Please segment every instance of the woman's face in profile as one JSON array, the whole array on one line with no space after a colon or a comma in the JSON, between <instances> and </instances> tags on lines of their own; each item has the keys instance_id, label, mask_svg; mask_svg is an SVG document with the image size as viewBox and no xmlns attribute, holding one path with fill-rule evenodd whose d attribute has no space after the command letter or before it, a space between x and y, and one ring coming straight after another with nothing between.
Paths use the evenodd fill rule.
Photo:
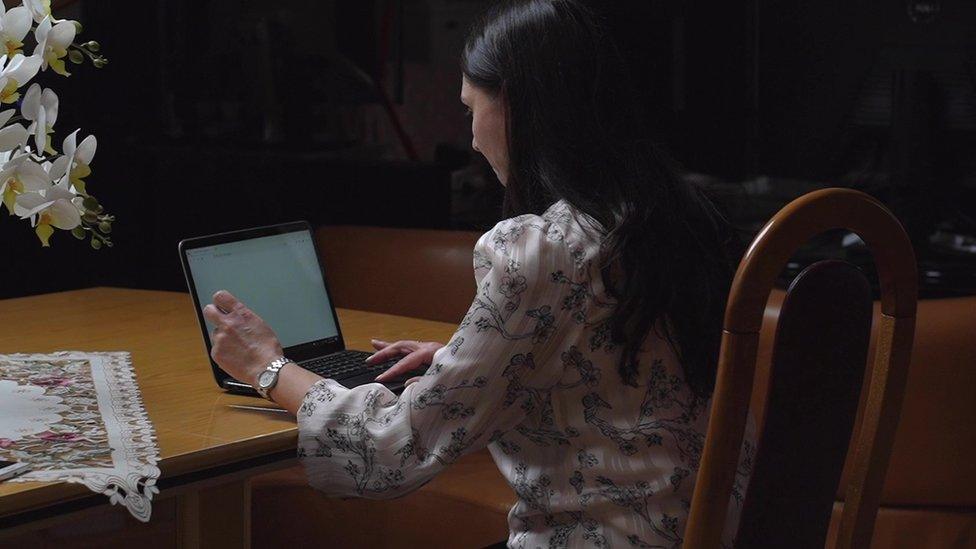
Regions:
<instances>
[{"instance_id":1,"label":"woman's face in profile","mask_svg":"<svg viewBox=\"0 0 976 549\"><path fill-rule=\"evenodd\" d=\"M472 131L473 135L472 146L474 150L480 152L488 161L502 185L506 185L508 174L508 147L506 125L506 111L503 95L494 96L470 83L466 78L462 78L461 101L468 108L472 121Z\"/></svg>"}]
</instances>

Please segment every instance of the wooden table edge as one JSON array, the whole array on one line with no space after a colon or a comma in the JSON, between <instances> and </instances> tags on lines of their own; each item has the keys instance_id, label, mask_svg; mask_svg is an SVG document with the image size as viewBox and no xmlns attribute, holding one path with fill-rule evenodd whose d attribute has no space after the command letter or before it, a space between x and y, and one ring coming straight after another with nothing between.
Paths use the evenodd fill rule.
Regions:
<instances>
[{"instance_id":1,"label":"wooden table edge","mask_svg":"<svg viewBox=\"0 0 976 549\"><path fill-rule=\"evenodd\" d=\"M287 467L298 461L295 447L297 432L284 431L273 436L278 442L262 440L260 445L242 449L236 446L250 441L242 441L167 459L160 466L162 473L156 486L161 490L154 501L179 495L183 486L212 482L231 475L244 476L250 470L257 474ZM62 516L99 505L109 505L109 499L103 494L94 492L81 484L65 482L44 483L30 491L29 504L12 509L0 509L0 529L4 534L18 526L35 523L46 518ZM225 454L235 455L237 459L213 459L204 464L199 463L201 457L222 458ZM285 449L280 449L283 441L292 443Z\"/></svg>"}]
</instances>

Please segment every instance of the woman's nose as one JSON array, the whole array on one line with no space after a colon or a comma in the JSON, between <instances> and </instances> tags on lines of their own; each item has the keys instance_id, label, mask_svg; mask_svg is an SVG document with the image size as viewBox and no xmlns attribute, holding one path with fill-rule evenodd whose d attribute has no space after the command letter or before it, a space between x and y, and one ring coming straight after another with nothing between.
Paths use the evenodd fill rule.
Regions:
<instances>
[{"instance_id":1,"label":"woman's nose","mask_svg":"<svg viewBox=\"0 0 976 549\"><path fill-rule=\"evenodd\" d=\"M481 152L478 146L476 139L473 138L472 141L471 145L474 151L475 150L477 152Z\"/></svg>"}]
</instances>

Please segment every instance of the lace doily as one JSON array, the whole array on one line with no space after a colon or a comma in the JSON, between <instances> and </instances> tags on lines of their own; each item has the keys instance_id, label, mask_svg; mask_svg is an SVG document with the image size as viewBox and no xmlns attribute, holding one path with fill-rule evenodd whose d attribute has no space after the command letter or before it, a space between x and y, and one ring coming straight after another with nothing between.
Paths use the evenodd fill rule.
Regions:
<instances>
[{"instance_id":1,"label":"lace doily","mask_svg":"<svg viewBox=\"0 0 976 549\"><path fill-rule=\"evenodd\" d=\"M127 352L59 352L45 355L11 354L0 357L0 459L31 463L31 472L10 480L17 481L63 481L81 483L93 491L108 495L112 504L122 503L137 520L145 522L150 518L152 497L159 492L155 485L160 473L158 466L159 452L153 427L145 411Z\"/></svg>"}]
</instances>

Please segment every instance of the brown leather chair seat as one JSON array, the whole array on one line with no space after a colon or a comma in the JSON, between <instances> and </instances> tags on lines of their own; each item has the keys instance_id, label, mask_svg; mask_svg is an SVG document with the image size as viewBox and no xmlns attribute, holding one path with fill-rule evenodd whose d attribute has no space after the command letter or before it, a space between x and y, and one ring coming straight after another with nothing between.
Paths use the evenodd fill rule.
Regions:
<instances>
[{"instance_id":1,"label":"brown leather chair seat","mask_svg":"<svg viewBox=\"0 0 976 549\"><path fill-rule=\"evenodd\" d=\"M902 412L882 499L885 506L916 506L951 507L976 511L976 369L976 297L919 300L915 341ZM776 291L767 304L761 337L758 375L768 376L769 353L772 333L769 329L779 311L784 293ZM762 413L764 396L754 390L752 404L754 412ZM869 363L876 343L872 340Z\"/></svg>"},{"instance_id":2,"label":"brown leather chair seat","mask_svg":"<svg viewBox=\"0 0 976 549\"><path fill-rule=\"evenodd\" d=\"M885 483L875 529L873 547L908 547L969 548L976 547L976 400L976 297L919 300L914 345L900 421ZM764 383L767 378L773 326L785 293L775 290L767 304L760 342L758 377ZM759 417L764 407L764 395L759 391L753 391L752 410ZM836 528L844 492L839 491L831 529ZM876 341L872 341L868 362L872 361ZM875 321L879 315L875 306Z\"/></svg>"},{"instance_id":3,"label":"brown leather chair seat","mask_svg":"<svg viewBox=\"0 0 976 549\"><path fill-rule=\"evenodd\" d=\"M976 297L919 301L915 342L903 410L875 530L874 547L976 547L976 306ZM342 547L477 547L502 539L507 533L505 515L516 497L484 450L465 457L413 494L391 501L336 500L323 497L306 486L303 472L297 468L258 478L254 485L254 541L257 548L272 540L306 539L321 539ZM322 227L316 238L326 262L330 286L338 306L454 322L462 317L474 294L471 252L479 234L466 232L345 227ZM775 291L767 305L760 344L758 378L768 376L770 342L783 293ZM753 392L753 414L762 413L764 394Z\"/></svg>"}]
</instances>

